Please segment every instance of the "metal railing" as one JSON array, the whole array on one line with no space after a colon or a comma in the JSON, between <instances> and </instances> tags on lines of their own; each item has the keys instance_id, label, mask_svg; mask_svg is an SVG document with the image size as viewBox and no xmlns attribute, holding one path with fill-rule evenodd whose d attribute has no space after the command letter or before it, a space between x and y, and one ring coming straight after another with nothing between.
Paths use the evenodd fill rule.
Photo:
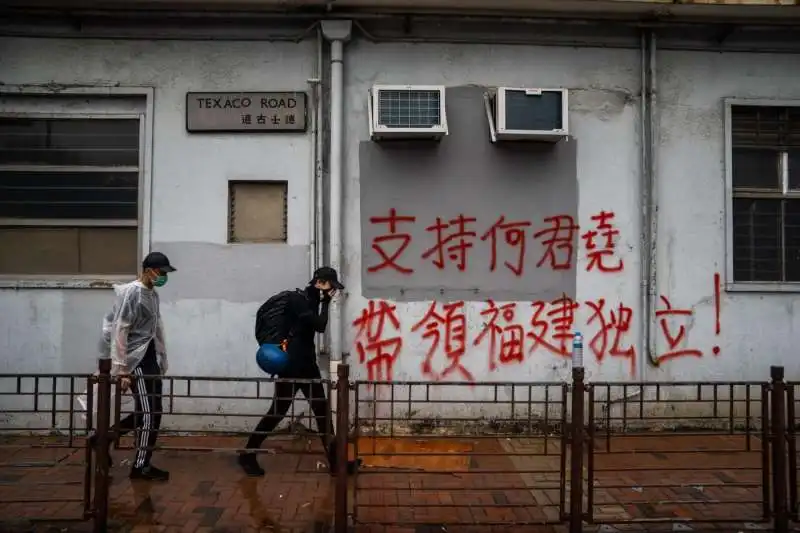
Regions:
<instances>
[{"instance_id":1,"label":"metal railing","mask_svg":"<svg viewBox=\"0 0 800 533\"><path fill-rule=\"evenodd\" d=\"M0 515L12 517L23 510L37 509L37 519L71 520L88 518L90 514L91 480L87 466L92 459L85 441L94 424L91 415L87 417L75 410L76 398L85 392L90 414L94 397L92 388L93 376L65 374L40 375L28 374L0 374L0 420L0 448L3 457L0 461ZM26 487L24 491L17 490L20 484Z\"/></svg>"},{"instance_id":2,"label":"metal railing","mask_svg":"<svg viewBox=\"0 0 800 533\"><path fill-rule=\"evenodd\" d=\"M701 384L700 383L640 383L636 399L631 400L626 391L628 384L596 383L587 385L589 411L588 422L588 497L586 518L589 523L602 524L669 522L716 523L751 523L770 520L770 513L768 427L767 383L727 383ZM624 389L619 402L611 402L613 388Z\"/></svg>"},{"instance_id":3,"label":"metal railing","mask_svg":"<svg viewBox=\"0 0 800 533\"><path fill-rule=\"evenodd\" d=\"M784 382L782 367L772 367L770 381L718 383L635 383L585 382L583 369L575 368L569 383L533 383L351 382L348 365L339 365L337 380L310 380L329 399L335 395L335 410L325 409L323 440L334 447L336 473L329 486L313 481L314 491L330 491L323 521L342 533L352 526L440 527L501 526L520 529L541 524L564 524L574 533L589 525L625 525L641 529L657 523L764 523L783 533L798 517L797 384ZM125 510L110 504L122 488L111 480L110 465L115 450L141 449L147 446L120 434L119 422L135 412L110 374L109 360L101 360L96 376L32 376L0 375L0 396L4 407L0 429L18 434L0 443L7 450L61 450L65 455L27 464L13 456L0 469L0 509L5 516L14 516L19 468L28 473L41 469L44 490L26 491L27 505L60 501L78 506L76 517L93 518L95 531L105 531L111 518L126 520ZM253 428L272 400L304 381L165 376L162 411L166 416L156 448L179 465L181 457L199 453L204 468L230 463L232 455L245 450L243 424ZM316 430L308 439L272 438L260 455L271 475L283 475L296 484L317 474L330 474ZM291 403L286 417L295 421L295 433L318 425L310 408ZM242 484L241 490L255 514L266 514L260 504L265 488ZM54 468L78 471L74 480L49 475ZM77 412L75 398L86 390L86 412ZM361 460L348 477L348 458ZM97 442L94 448L85 443L93 431Z\"/></svg>"},{"instance_id":4,"label":"metal railing","mask_svg":"<svg viewBox=\"0 0 800 533\"><path fill-rule=\"evenodd\" d=\"M354 524L413 526L432 524L459 526L473 525L520 526L563 523L565 514L566 486L565 474L567 462L564 428L567 422L568 385L548 383L509 384L505 383L450 383L398 382L354 382L355 431L351 438L356 454L364 463L355 476L352 510ZM481 421L462 415L468 409L491 411L491 416ZM402 473L403 481L398 485L398 473Z\"/></svg>"}]
</instances>

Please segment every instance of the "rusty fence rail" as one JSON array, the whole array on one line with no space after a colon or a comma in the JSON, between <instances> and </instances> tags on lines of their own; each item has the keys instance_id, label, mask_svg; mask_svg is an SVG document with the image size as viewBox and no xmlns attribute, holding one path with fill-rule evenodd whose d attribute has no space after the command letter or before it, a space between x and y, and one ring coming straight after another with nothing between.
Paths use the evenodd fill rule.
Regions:
<instances>
[{"instance_id":1,"label":"rusty fence rail","mask_svg":"<svg viewBox=\"0 0 800 533\"><path fill-rule=\"evenodd\" d=\"M788 474L788 510L791 520L795 522L800 522L800 498L798 494L800 491L800 479L798 479L798 461L800 452L797 439L800 438L800 398L800 383L794 382L787 382L786 387L787 401L786 405L787 415L787 424L786 428L787 442Z\"/></svg>"},{"instance_id":2,"label":"rusty fence rail","mask_svg":"<svg viewBox=\"0 0 800 533\"><path fill-rule=\"evenodd\" d=\"M272 435L257 454L270 455L286 452L292 455L316 455L322 449L292 446L292 442L297 441L297 435L316 436L316 418L311 406L318 398L313 394L320 389L322 399L330 399L335 387L331 380L294 380L192 376L168 376L163 378L162 409L148 415L161 415L157 444L151 449L155 452L176 452L219 453L244 452L247 439L274 401L287 404L285 415L275 432L258 432L265 436ZM127 418L146 414L137 408L132 394L123 392L116 381L113 386L115 393L111 413L111 432L114 450L149 449L135 443L135 434L119 430ZM332 424L335 413L328 409L325 415L325 428ZM301 389L318 385L310 390L310 397L306 398ZM289 385L288 390L276 388L279 384Z\"/></svg>"},{"instance_id":3,"label":"rusty fence rail","mask_svg":"<svg viewBox=\"0 0 800 533\"><path fill-rule=\"evenodd\" d=\"M244 449L246 437L275 398L297 392L284 380L171 376L163 378L163 422L155 449L156 463L168 465L175 475L168 485L120 483L136 447L132 435L121 436L118 423L137 409L110 374L109 360L102 360L96 376L34 376L0 375L0 440L0 446L11 452L0 466L0 511L5 516L28 513L63 499L61 510L73 506L75 516L93 518L95 531L105 531L111 518L137 525L180 525L180 498L187 494L202 502L195 510L206 528L253 521L260 527L335 526L335 531L377 531L386 526L466 531L471 527L529 529L537 525L568 525L570 533L605 525L652 530L676 524L765 527L784 533L798 516L797 384L784 382L782 367L772 367L769 381L720 383L627 383L587 382L579 367L567 383L455 383L350 381L348 365L340 365L337 379L312 382L336 407L324 409L323 434L335 457L335 472L330 472L310 405L299 393L285 414L292 423L282 436L267 438L258 456L270 482L243 477L235 459ZM17 486L42 481L38 501L17 502ZM64 454L22 464L20 451ZM78 412L76 398L86 390L86 413ZM362 461L349 478L347 458ZM202 483L189 473L200 468L207 474ZM74 479L54 474L68 468L76 472ZM86 445L89 434L96 434L97 447ZM41 469L38 480L28 477Z\"/></svg>"},{"instance_id":4,"label":"rusty fence rail","mask_svg":"<svg viewBox=\"0 0 800 533\"><path fill-rule=\"evenodd\" d=\"M92 376L72 374L0 374L0 480L0 516L12 517L26 515L39 519L64 520L83 519L90 515L91 478L90 471L91 455L85 441L93 426L93 403ZM89 410L81 412L77 399L84 394Z\"/></svg>"}]
</instances>

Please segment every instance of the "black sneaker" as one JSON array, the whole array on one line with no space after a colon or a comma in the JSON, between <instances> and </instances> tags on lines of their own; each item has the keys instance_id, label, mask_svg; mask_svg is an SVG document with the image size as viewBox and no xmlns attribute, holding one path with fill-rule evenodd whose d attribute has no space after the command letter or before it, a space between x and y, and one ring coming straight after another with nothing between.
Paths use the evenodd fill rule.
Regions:
<instances>
[{"instance_id":1,"label":"black sneaker","mask_svg":"<svg viewBox=\"0 0 800 533\"><path fill-rule=\"evenodd\" d=\"M88 440L90 445L94 450L97 454L97 435L93 434ZM109 468L113 467L113 461L110 454L110 449L113 444L113 441L109 441L108 445L109 451Z\"/></svg>"},{"instance_id":2,"label":"black sneaker","mask_svg":"<svg viewBox=\"0 0 800 533\"><path fill-rule=\"evenodd\" d=\"M247 476L252 477L258 477L266 475L264 469L260 467L255 453L241 453L238 458L239 465L241 466Z\"/></svg>"},{"instance_id":3,"label":"black sneaker","mask_svg":"<svg viewBox=\"0 0 800 533\"><path fill-rule=\"evenodd\" d=\"M169 472L157 468L149 465L139 468L132 468L130 474L130 479L137 479L153 481L168 481L170 477Z\"/></svg>"}]
</instances>

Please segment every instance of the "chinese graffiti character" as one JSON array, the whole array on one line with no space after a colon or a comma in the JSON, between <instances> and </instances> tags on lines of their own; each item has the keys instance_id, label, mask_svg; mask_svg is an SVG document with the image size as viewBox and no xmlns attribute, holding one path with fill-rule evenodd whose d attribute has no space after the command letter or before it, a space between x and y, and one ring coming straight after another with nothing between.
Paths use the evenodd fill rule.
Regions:
<instances>
[{"instance_id":1,"label":"chinese graffiti character","mask_svg":"<svg viewBox=\"0 0 800 533\"><path fill-rule=\"evenodd\" d=\"M621 303L617 310L611 309L607 315L605 309L606 300L601 298L595 302L587 301L586 305L593 311L586 324L599 323L599 331L594 335L589 343L590 348L599 362L603 360L606 354L613 357L624 357L628 359L630 364L630 375L634 376L636 372L636 359L635 348L631 346L623 349L620 345L622 341L622 337L630 331L634 311ZM613 334L609 349L609 334Z\"/></svg>"},{"instance_id":2,"label":"chinese graffiti character","mask_svg":"<svg viewBox=\"0 0 800 533\"><path fill-rule=\"evenodd\" d=\"M242 114L241 117L241 123L244 125L250 125L251 123L251 115L249 114Z\"/></svg>"},{"instance_id":3,"label":"chinese graffiti character","mask_svg":"<svg viewBox=\"0 0 800 533\"><path fill-rule=\"evenodd\" d=\"M510 303L497 307L492 300L487 300L488 308L481 312L481 316L488 317L483 329L474 342L475 346L479 345L487 334L489 334L489 371L496 371L498 362L504 364L514 362L521 363L524 359L523 349L525 333L522 326L514 323L516 307L516 303ZM502 318L503 327L497 323L499 318Z\"/></svg>"},{"instance_id":4,"label":"chinese graffiti character","mask_svg":"<svg viewBox=\"0 0 800 533\"><path fill-rule=\"evenodd\" d=\"M287 124L294 125L295 123L295 115L293 114L288 114L286 117L286 122Z\"/></svg>"},{"instance_id":5,"label":"chinese graffiti character","mask_svg":"<svg viewBox=\"0 0 800 533\"><path fill-rule=\"evenodd\" d=\"M467 225L473 223L477 219L461 214L448 222L442 221L441 217L437 217L435 224L426 228L427 231L436 233L436 244L422 254L422 258L426 259L435 254L432 263L440 269L445 268L445 256L456 262L456 267L462 272L466 270L466 253L474 244L466 239L476 237L476 232L467 229ZM457 229L445 237L444 231L450 229L452 225Z\"/></svg>"},{"instance_id":6,"label":"chinese graffiti character","mask_svg":"<svg viewBox=\"0 0 800 533\"><path fill-rule=\"evenodd\" d=\"M278 125L282 122L281 121L280 117L277 114L270 116L270 120L273 125Z\"/></svg>"},{"instance_id":7,"label":"chinese graffiti character","mask_svg":"<svg viewBox=\"0 0 800 533\"><path fill-rule=\"evenodd\" d=\"M534 310L530 323L532 329L526 336L534 342L528 352L531 353L541 346L552 353L562 357L570 357L571 351L568 346L574 336L572 329L574 322L574 315L580 304L564 295L550 303L551 309L545 313L547 303L540 301L534 302L532 306ZM553 342L548 341L547 336L550 331Z\"/></svg>"},{"instance_id":8,"label":"chinese graffiti character","mask_svg":"<svg viewBox=\"0 0 800 533\"><path fill-rule=\"evenodd\" d=\"M466 351L466 318L464 312L464 302L455 302L442 305L442 314L436 312L436 302L432 302L424 317L412 327L412 332L424 326L423 339L432 339L430 347L422 364L422 373L436 381L446 377L454 372L459 373L466 381L474 382L474 377L460 362ZM440 373L434 372L432 362L440 342L444 336L444 347L445 355L450 364ZM440 329L444 329L444 335Z\"/></svg>"},{"instance_id":9,"label":"chinese graffiti character","mask_svg":"<svg viewBox=\"0 0 800 533\"><path fill-rule=\"evenodd\" d=\"M369 381L390 381L393 377L393 367L402 347L402 338L399 334L400 324L396 311L396 307L383 300L379 301L370 300L367 307L361 311L360 315L352 324L357 330L355 337L355 345L359 358L359 362L367 367ZM392 329L392 336L384 336L384 329L387 325L387 320Z\"/></svg>"},{"instance_id":10,"label":"chinese graffiti character","mask_svg":"<svg viewBox=\"0 0 800 533\"><path fill-rule=\"evenodd\" d=\"M536 266L539 267L547 261L553 270L569 270L572 265L573 249L574 247L573 242L575 233L580 227L574 223L573 217L566 215L558 215L551 217L546 217L543 221L551 226L535 233L533 238L547 237L542 239L542 243L545 247L545 251Z\"/></svg>"},{"instance_id":11,"label":"chinese graffiti character","mask_svg":"<svg viewBox=\"0 0 800 533\"><path fill-rule=\"evenodd\" d=\"M503 236L505 241L509 246L517 248L517 259L515 263L505 262L505 266L517 276L521 276L523 272L526 246L525 229L531 225L530 221L506 222L505 216L500 216L493 226L481 237L481 240L491 239L492 250L491 255L490 271L495 271L497 259L497 248L498 232L503 232Z\"/></svg>"},{"instance_id":12,"label":"chinese graffiti character","mask_svg":"<svg viewBox=\"0 0 800 533\"><path fill-rule=\"evenodd\" d=\"M397 261L410 243L412 238L409 233L398 233L398 225L402 223L414 223L417 217L411 216L398 216L397 212L395 208L391 208L388 217L369 217L370 224L388 224L389 234L379 236L374 238L372 244L372 249L381 257L382 262L367 268L368 272L374 273L384 269L393 269L403 274L409 274L413 273L413 269L399 265ZM393 252L387 253L384 248L384 245L389 243L397 243Z\"/></svg>"},{"instance_id":13,"label":"chinese graffiti character","mask_svg":"<svg viewBox=\"0 0 800 533\"><path fill-rule=\"evenodd\" d=\"M682 324L677 328L677 332L673 335L668 319L670 317L692 317L692 311L687 309L673 309L670 300L664 296L660 296L660 301L664 305L665 309L656 310L655 315L659 322L660 327L668 346L668 352L658 355L655 359L655 363L658 364L664 361L685 356L698 357L702 357L702 352L696 349L678 348L678 347L684 339L686 332L686 327Z\"/></svg>"},{"instance_id":14,"label":"chinese graffiti character","mask_svg":"<svg viewBox=\"0 0 800 533\"><path fill-rule=\"evenodd\" d=\"M612 212L602 211L590 218L595 224L595 229L588 230L582 235L587 251L588 262L586 270L591 271L596 269L602 272L618 272L622 271L624 267L622 259L610 264L603 261L613 259L615 245L614 240L620 233L619 229L615 228L610 222L616 215ZM600 247L596 241L599 238L603 240Z\"/></svg>"},{"instance_id":15,"label":"chinese graffiti character","mask_svg":"<svg viewBox=\"0 0 800 533\"><path fill-rule=\"evenodd\" d=\"M257 124L261 125L265 125L266 123L266 116L263 114L259 114L257 117Z\"/></svg>"}]
</instances>

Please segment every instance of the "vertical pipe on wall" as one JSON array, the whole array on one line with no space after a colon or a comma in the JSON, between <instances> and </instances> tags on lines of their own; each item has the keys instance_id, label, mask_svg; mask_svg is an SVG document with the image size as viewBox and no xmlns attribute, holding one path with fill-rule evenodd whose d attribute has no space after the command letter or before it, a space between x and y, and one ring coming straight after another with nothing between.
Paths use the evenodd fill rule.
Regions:
<instances>
[{"instance_id":1,"label":"vertical pipe on wall","mask_svg":"<svg viewBox=\"0 0 800 533\"><path fill-rule=\"evenodd\" d=\"M314 271L322 265L324 256L324 232L323 221L324 217L323 188L323 137L322 130L323 108L322 78L323 60L323 36L319 26L316 32L316 55L311 78L309 84L313 127L312 132L312 159L310 207L311 215L310 223L312 235L309 260L310 268L309 280L313 277ZM316 343L318 355L326 351L324 334L316 334Z\"/></svg>"},{"instance_id":2,"label":"vertical pipe on wall","mask_svg":"<svg viewBox=\"0 0 800 533\"><path fill-rule=\"evenodd\" d=\"M318 266L319 251L321 247L321 235L319 231L319 221L322 215L318 209L319 200L321 193L318 184L318 180L320 153L319 147L320 131L320 115L319 110L321 103L319 96L319 88L321 81L319 33L318 36L318 48L312 69L312 76L307 80L309 91L311 126L310 164L309 203L309 232L310 236L309 243L309 280Z\"/></svg>"},{"instance_id":3,"label":"vertical pipe on wall","mask_svg":"<svg viewBox=\"0 0 800 533\"><path fill-rule=\"evenodd\" d=\"M648 329L652 328L655 322L656 293L658 289L657 278L657 242L659 202L657 174L658 132L657 67L656 57L657 49L656 31L652 29L649 33L649 67L648 71L649 83L649 142L650 153L649 158L650 219L649 231L650 235L649 245L650 249L649 287L650 303L648 310ZM648 354L652 359L656 354L656 339L650 330L648 340Z\"/></svg>"},{"instance_id":4,"label":"vertical pipe on wall","mask_svg":"<svg viewBox=\"0 0 800 533\"><path fill-rule=\"evenodd\" d=\"M329 207L330 217L329 237L330 241L330 264L343 275L343 222L342 218L343 196L343 150L344 88L344 43L350 38L352 27L351 21L339 20L326 20L321 23L322 32L325 38L331 42L330 125L330 203ZM330 319L331 346L330 353L332 371L342 359L343 333L343 322L342 311L344 294L332 301ZM331 376L337 375L334 371Z\"/></svg>"},{"instance_id":5,"label":"vertical pipe on wall","mask_svg":"<svg viewBox=\"0 0 800 533\"><path fill-rule=\"evenodd\" d=\"M652 329L655 319L655 301L657 270L657 222L658 204L657 181L655 161L657 126L655 119L657 106L656 93L657 70L656 65L656 36L654 30L643 30L641 36L641 93L640 126L641 158L641 198L642 206L641 239L642 246L641 261L641 311L640 360L653 366L656 346ZM639 364L639 381L645 380L645 364Z\"/></svg>"},{"instance_id":6,"label":"vertical pipe on wall","mask_svg":"<svg viewBox=\"0 0 800 533\"><path fill-rule=\"evenodd\" d=\"M334 39L331 43L331 99L330 122L331 126L330 151L330 226L329 230L330 238L330 254L331 266L341 273L343 251L342 224L342 206L343 200L342 163L343 79L343 41ZM331 362L341 361L342 345L343 321L341 316L343 295L339 295L331 304Z\"/></svg>"},{"instance_id":7,"label":"vertical pipe on wall","mask_svg":"<svg viewBox=\"0 0 800 533\"><path fill-rule=\"evenodd\" d=\"M322 244L324 237L324 208L323 161L323 141L322 128L324 112L322 84L323 68L323 38L321 29L317 29L317 38L316 76L320 80L314 88L317 106L315 110L316 136L314 140L316 145L315 151L316 157L314 164L316 194L315 199L316 203L314 207L316 215L315 224L316 239L317 243L316 255L313 259L315 269L323 265L324 259L324 248Z\"/></svg>"},{"instance_id":8,"label":"vertical pipe on wall","mask_svg":"<svg viewBox=\"0 0 800 533\"><path fill-rule=\"evenodd\" d=\"M649 236L650 214L649 171L649 101L648 97L649 87L649 50L647 30L642 30L640 37L640 57L641 61L640 80L640 123L639 127L640 141L640 195L641 201L640 244L640 267L641 271L640 290L640 336L638 350L639 355L638 368L638 380L643 381L644 363L649 346L650 328L649 317L650 299L650 285Z\"/></svg>"}]
</instances>

